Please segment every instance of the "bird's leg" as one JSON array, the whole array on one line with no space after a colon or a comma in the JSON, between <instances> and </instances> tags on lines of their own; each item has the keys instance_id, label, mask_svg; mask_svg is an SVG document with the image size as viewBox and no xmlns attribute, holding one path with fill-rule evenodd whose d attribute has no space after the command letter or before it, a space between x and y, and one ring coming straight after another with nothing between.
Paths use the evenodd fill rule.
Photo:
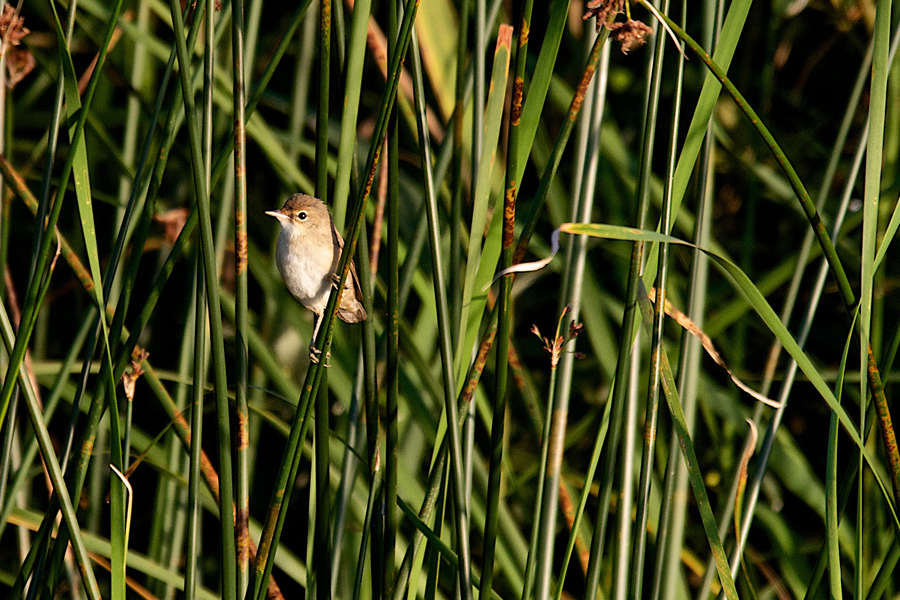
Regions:
<instances>
[{"instance_id":1,"label":"bird's leg","mask_svg":"<svg viewBox=\"0 0 900 600\"><path fill-rule=\"evenodd\" d=\"M315 364L319 362L318 356L321 352L315 345L317 336L322 320L321 316L314 312L314 329L309 347L309 357L311 362Z\"/></svg>"},{"instance_id":2,"label":"bird's leg","mask_svg":"<svg viewBox=\"0 0 900 600\"><path fill-rule=\"evenodd\" d=\"M323 320L322 316L314 313L314 320L315 322L314 329L310 343L309 350L310 354L309 355L310 361L315 364L318 364L319 360L319 355L321 354L321 350L315 347L315 343L317 338L318 332ZM330 357L330 353L326 353L326 360ZM329 366L327 363L325 366Z\"/></svg>"}]
</instances>

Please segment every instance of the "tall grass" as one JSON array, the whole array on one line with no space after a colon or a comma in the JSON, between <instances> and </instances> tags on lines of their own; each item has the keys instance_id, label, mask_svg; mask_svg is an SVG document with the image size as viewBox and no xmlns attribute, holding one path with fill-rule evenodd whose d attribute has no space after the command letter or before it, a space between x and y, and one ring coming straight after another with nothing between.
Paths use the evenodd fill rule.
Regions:
<instances>
[{"instance_id":1,"label":"tall grass","mask_svg":"<svg viewBox=\"0 0 900 600\"><path fill-rule=\"evenodd\" d=\"M893 59L900 33L887 0L844 6L629 1L605 27L582 1L274 2L51 2L22 5L23 31L9 6L0 23L2 78L0 255L6 275L0 306L0 596L31 598L491 598L880 597L898 591L900 459L892 424L893 364L900 344L891 245L900 224L896 203L900 93ZM323 360L308 361L312 316L286 291L273 262L277 226L263 214L300 190L326 200L346 243L336 277L345 281L355 260L368 317L361 325L338 324L333 293L316 344ZM709 355L716 352L731 373L772 401L765 405L741 390ZM653 26L645 45L628 45L638 20Z\"/></svg>"}]
</instances>

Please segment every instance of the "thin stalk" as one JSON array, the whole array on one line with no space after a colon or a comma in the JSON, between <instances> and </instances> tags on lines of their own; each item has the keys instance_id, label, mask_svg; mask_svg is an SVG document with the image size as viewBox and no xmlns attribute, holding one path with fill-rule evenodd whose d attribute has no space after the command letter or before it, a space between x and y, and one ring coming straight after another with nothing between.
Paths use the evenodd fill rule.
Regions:
<instances>
[{"instance_id":1,"label":"thin stalk","mask_svg":"<svg viewBox=\"0 0 900 600\"><path fill-rule=\"evenodd\" d=\"M434 279L433 286L437 308L438 334L440 348L442 381L445 409L448 415L448 427L451 427L450 418L458 418L458 411L451 411L451 406L457 406L453 369L454 359L451 321L450 308L446 293L445 270L441 248L441 227L437 203L437 192L434 180L425 106L423 74L417 39L413 35L412 48L412 72L414 83L416 113L421 155L423 160L423 180L433 275ZM456 522L459 554L467 565L470 561L468 543L463 543L462 532L459 522L468 523L468 512L464 504L459 504L457 495ZM465 596L470 588L470 570L464 566L459 571L458 583ZM451 446L454 434L451 429Z\"/></svg>"},{"instance_id":2,"label":"thin stalk","mask_svg":"<svg viewBox=\"0 0 900 600\"><path fill-rule=\"evenodd\" d=\"M386 144L387 160L387 209L386 213L388 269L387 280L387 307L386 340L387 345L385 427L385 466L383 491L384 503L384 530L382 596L383 600L393 600L397 574L395 556L399 528L397 504L399 425L398 399L399 395L399 229L400 210L399 205L399 137L397 108L395 105L390 115ZM392 57L397 51L398 9L396 0L388 0L388 54Z\"/></svg>"},{"instance_id":3,"label":"thin stalk","mask_svg":"<svg viewBox=\"0 0 900 600\"><path fill-rule=\"evenodd\" d=\"M459 28L457 42L457 65L455 91L456 99L453 117L453 128L449 130L453 134L452 149L451 207L449 218L449 300L452 323L460 323L462 292L462 243L461 226L463 222L463 205L468 196L463 178L464 144L464 121L469 70L465 68L468 45L469 15L469 1L460 2L459 13ZM453 327L451 333L452 347L459 347L459 327Z\"/></svg>"},{"instance_id":4,"label":"thin stalk","mask_svg":"<svg viewBox=\"0 0 900 600\"><path fill-rule=\"evenodd\" d=\"M313 537L313 573L316 596L319 600L329 600L331 596L331 561L329 525L330 513L330 464L329 439L330 435L327 373L323 370L315 404L315 447L315 521ZM319 7L317 91L316 120L316 143L315 150L316 172L315 187L316 195L324 202L328 202L328 177L327 173L331 53L332 7L331 0L320 0ZM323 360L327 360L327 354L323 353Z\"/></svg>"},{"instance_id":5,"label":"thin stalk","mask_svg":"<svg viewBox=\"0 0 900 600\"><path fill-rule=\"evenodd\" d=\"M357 122L363 78L362 74L365 56L367 27L371 11L371 0L357 0L354 2L344 72L344 98L341 122L341 133L340 142L337 152L337 166L334 185L333 217L337 228L343 230L348 200L350 193L350 179L358 170L356 153L357 139Z\"/></svg>"},{"instance_id":6,"label":"thin stalk","mask_svg":"<svg viewBox=\"0 0 900 600\"><path fill-rule=\"evenodd\" d=\"M650 498L650 491L658 424L661 377L661 357L665 316L665 303L668 274L669 243L662 243L658 255L657 290L651 338L651 360L644 428L644 438L639 485L637 495L637 512L634 538L632 598L643 598L643 574L647 541L647 529ZM684 56L682 52L677 59L677 66L672 114L670 125L671 132L668 153L662 212L660 220L660 231L670 231L672 223L672 191L679 140L679 126L684 69ZM682 23L686 20L686 2L682 2Z\"/></svg>"},{"instance_id":7,"label":"thin stalk","mask_svg":"<svg viewBox=\"0 0 900 600\"><path fill-rule=\"evenodd\" d=\"M203 406L204 384L207 370L206 359L207 352L206 339L208 312L206 306L204 273L198 253L195 268L195 279L197 289L194 300L195 313L192 398L191 411L191 445L189 469L188 510L188 529L185 571L185 600L192 600L196 597L197 587L200 582L198 569L201 521L200 491Z\"/></svg>"},{"instance_id":8,"label":"thin stalk","mask_svg":"<svg viewBox=\"0 0 900 600\"><path fill-rule=\"evenodd\" d=\"M485 520L480 599L485 600L490 597L493 582L494 556L497 532L497 520L503 464L503 452L507 397L507 380L509 369L509 348L510 344L512 275L508 274L501 279L498 303L499 316L497 338L495 380L491 428L491 446ZM516 199L518 188L517 180L521 114L523 100L525 71L533 4L533 0L523 0L511 101L503 217L500 270L511 267L514 252Z\"/></svg>"},{"instance_id":9,"label":"thin stalk","mask_svg":"<svg viewBox=\"0 0 900 600\"><path fill-rule=\"evenodd\" d=\"M600 564L604 547L606 524L616 465L616 450L623 417L623 409L629 386L625 383L631 370L632 350L637 317L636 307L638 287L643 259L644 246L643 242L634 242L632 250L625 296L626 309L623 317L615 379L616 384L611 393L609 401L613 403L609 434L610 438L601 473L602 482L594 526L587 577L585 600L594 600L598 589ZM635 226L641 229L645 228L649 208L651 167L661 80L664 43L660 42L655 45L653 59L648 65L647 78L647 89L640 171L636 193L638 208L635 218ZM627 486L631 473L626 471L623 475L623 486ZM663 3L665 12L668 5L667 0Z\"/></svg>"},{"instance_id":10,"label":"thin stalk","mask_svg":"<svg viewBox=\"0 0 900 600\"><path fill-rule=\"evenodd\" d=\"M59 130L63 117L63 106L65 90L63 77L58 77L53 110L47 136L47 153L41 183L36 223L41 223L45 221L50 204L50 196L52 183L51 174L56 161L57 146L59 137ZM38 226L34 235L31 256L30 277L34 276L45 230ZM77 0L73 0L69 2L66 20L65 37L65 47L70 48L77 6Z\"/></svg>"},{"instance_id":11,"label":"thin stalk","mask_svg":"<svg viewBox=\"0 0 900 600\"><path fill-rule=\"evenodd\" d=\"M880 382L880 378L874 356L872 334L874 284L877 266L875 262L879 215L879 201L881 197L881 175L883 166L883 146L885 142L885 118L889 69L890 34L892 2L879 0L876 5L873 45L872 75L869 94L868 123L868 140L866 154L861 255L859 317L857 321L860 340L860 398L865 398L867 381L871 386L879 419L879 423L891 473L895 503L900 502L900 457L892 424L890 411ZM860 401L860 410L864 419L865 403ZM864 506L860 503L857 510L862 511Z\"/></svg>"},{"instance_id":12,"label":"thin stalk","mask_svg":"<svg viewBox=\"0 0 900 600\"><path fill-rule=\"evenodd\" d=\"M50 210L46 223L42 219L36 220L37 237L41 238L26 294L23 300L23 312L20 326L10 358L7 372L0 395L0 426L4 423L19 367L23 361L40 306L37 302L41 281L51 255L51 245L56 237L45 232L54 231L60 215L65 194L60 194ZM111 18L107 26L103 42L98 53L95 69L82 98L82 104L77 121L70 136L73 141L60 175L57 190L66 190L77 158L81 156L77 150L83 137L85 125L95 91L100 80L116 22L124 1L117 0L111 9ZM50 178L48 170L44 178ZM74 2L70 8L74 13ZM57 106L61 111L61 103ZM47 205L45 200L41 205Z\"/></svg>"},{"instance_id":13,"label":"thin stalk","mask_svg":"<svg viewBox=\"0 0 900 600\"><path fill-rule=\"evenodd\" d=\"M370 486L368 503L374 505L375 500L381 498L381 488L382 474L379 441L379 403L377 391L376 360L377 355L375 334L374 319L367 319L363 324L362 344L363 348L366 432L369 485ZM379 550L383 547L383 526L379 517L380 511L374 512L367 504L367 516L371 524L365 528L357 562L357 571L353 594L358 594L362 579L368 544L371 545L371 589L373 598L379 598L382 587L380 578L383 571L383 558ZM366 250L369 248L365 227L360 232L360 239L358 251L358 271L364 304L367 314L373 314L374 277ZM371 535L371 540L364 539Z\"/></svg>"},{"instance_id":14,"label":"thin stalk","mask_svg":"<svg viewBox=\"0 0 900 600\"><path fill-rule=\"evenodd\" d=\"M69 531L74 551L88 596L93 600L99 600L101 596L84 543L73 504L66 489L62 471L56 457L48 431L42 419L36 396L24 367L20 365L17 378L25 399L25 405L32 423L33 428L40 447L41 454L55 488L54 498L61 505L64 522ZM8 352L13 346L14 333L5 307L0 304L0 333L2 333L3 343ZM25 584L21 576L25 573L24 564L16 581ZM17 593L16 597L21 597L21 588L12 590ZM45 277L36 279L50 280L49 273ZM42 286L44 294L47 286ZM9 373L9 378L14 375Z\"/></svg>"},{"instance_id":15,"label":"thin stalk","mask_svg":"<svg viewBox=\"0 0 900 600\"><path fill-rule=\"evenodd\" d=\"M227 381L218 278L215 262L215 250L213 244L209 192L204 174L200 133L196 120L193 95L191 91L190 62L186 47L184 25L178 0L169 0L174 29L185 112L185 118L189 133L194 192L200 224L200 233L210 318L211 340L214 369L218 443L218 451L220 463L220 539L222 556L221 580L224 600L237 600L236 578L237 562L235 535L235 508L233 492L230 417L230 411L227 392Z\"/></svg>"},{"instance_id":16,"label":"thin stalk","mask_svg":"<svg viewBox=\"0 0 900 600\"><path fill-rule=\"evenodd\" d=\"M680 552L683 545L685 526L687 515L688 477L684 461L674 459L680 450L677 432L673 429L670 436L657 542L656 564L653 576L651 600L660 600L663 590L675 590L682 582ZM715 149L711 122L707 127L700 156L697 181L698 205L693 241L699 247L708 247L713 215L711 199L713 192ZM696 416L700 367L703 352L700 341L694 336L684 334L679 354L679 384L688 432L693 433ZM688 307L688 317L702 329L705 319L709 265L709 260L705 253L695 252L692 258ZM723 12L722 2L715 0L706 0L703 5L704 42L708 48L718 39L722 24ZM708 568L710 575L714 570L711 556ZM720 528L720 538L725 532ZM761 414L761 406L756 410Z\"/></svg>"},{"instance_id":17,"label":"thin stalk","mask_svg":"<svg viewBox=\"0 0 900 600\"><path fill-rule=\"evenodd\" d=\"M256 589L253 598L261 597L260 582L268 578L273 563L271 554L277 547L286 507L290 497L287 487L288 480L295 475L299 460L294 460L308 424L306 414L310 399L321 380L322 369L315 363L308 369L296 415L292 424L288 442L279 471L262 537L254 573L256 582L247 593ZM370 146L370 151L366 166L366 177L360 190L349 232L345 239L345 246L338 269L340 276L336 293L330 294L328 304L323 314L323 325L320 329L320 340L316 345L324 353L328 353L333 335L334 319L343 286L349 274L350 258L354 253L365 216L365 208L371 189L381 150L381 144L375 143ZM398 52L391 55L388 81L382 97L381 107L372 140L381 140L387 131L388 115L396 98L401 61L407 47L418 4L415 0L408 1L400 28Z\"/></svg>"},{"instance_id":18,"label":"thin stalk","mask_svg":"<svg viewBox=\"0 0 900 600\"><path fill-rule=\"evenodd\" d=\"M598 75L588 88L585 98L585 117L581 123L578 140L576 176L572 189L576 194L577 201L571 208L571 221L589 223L593 211L597 182L600 153L600 128L604 112L606 88L608 79L610 46L601 40L603 46ZM582 301L585 271L587 262L587 238L583 236L572 236L567 249L566 262L559 304L560 312L568 305L571 323L578 323L582 310ZM565 430L573 380L575 353L567 350L560 356L557 387L552 393L553 406L546 411L547 420L562 421L561 425L553 424L554 432L558 426ZM540 519L542 534L548 539L543 547L552 546L552 531L548 524L556 522L559 496L555 491L559 489L561 472L559 461L554 461L554 475L547 479L546 486L552 493L538 496L548 520ZM573 551L583 512L585 497L571 527L570 541L567 547L567 557ZM549 436L547 443L558 444L551 451L554 456L563 454L564 436ZM556 598L561 597L565 581L565 573L569 562L567 558L558 577ZM598 460L606 430L602 425L595 442L594 454ZM596 460L592 464L591 471L584 481L591 482ZM607 37L604 31L593 36ZM584 489L591 488L588 482Z\"/></svg>"},{"instance_id":19,"label":"thin stalk","mask_svg":"<svg viewBox=\"0 0 900 600\"><path fill-rule=\"evenodd\" d=\"M234 145L234 198L235 294L235 395L237 431L236 450L237 473L236 477L237 595L242 598L247 590L249 578L249 500L250 482L248 385L249 369L249 352L246 338L249 327L248 310L247 211L245 81L246 76L244 39L245 31L243 0L232 0L232 54ZM255 12L258 21L259 7Z\"/></svg>"}]
</instances>

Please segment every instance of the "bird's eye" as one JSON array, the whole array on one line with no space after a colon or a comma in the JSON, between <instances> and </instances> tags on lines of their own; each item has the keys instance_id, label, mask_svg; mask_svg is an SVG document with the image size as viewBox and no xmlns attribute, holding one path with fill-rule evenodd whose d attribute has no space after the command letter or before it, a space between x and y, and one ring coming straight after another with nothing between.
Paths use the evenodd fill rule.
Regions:
<instances>
[{"instance_id":1,"label":"bird's eye","mask_svg":"<svg viewBox=\"0 0 900 600\"><path fill-rule=\"evenodd\" d=\"M297 213L297 218L302 221L305 221L307 217L308 216L306 211L301 211Z\"/></svg>"}]
</instances>

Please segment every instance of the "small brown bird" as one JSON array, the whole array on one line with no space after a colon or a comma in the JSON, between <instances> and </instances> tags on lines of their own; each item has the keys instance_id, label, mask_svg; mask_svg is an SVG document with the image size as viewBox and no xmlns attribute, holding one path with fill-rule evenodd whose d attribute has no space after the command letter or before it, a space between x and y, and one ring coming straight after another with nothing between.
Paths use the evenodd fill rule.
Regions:
<instances>
[{"instance_id":1,"label":"small brown bird","mask_svg":"<svg viewBox=\"0 0 900 600\"><path fill-rule=\"evenodd\" d=\"M314 345L331 288L336 287L339 279L337 269L344 243L342 238L335 228L330 214L325 204L321 200L305 194L293 194L280 209L264 213L278 219L281 229L276 245L276 263L287 288L296 299L315 314L315 324L310 346L310 359L316 362L319 351ZM354 262L350 263L350 275L345 282L337 314L346 323L357 323L366 319L366 312L360 300L362 296Z\"/></svg>"}]
</instances>

